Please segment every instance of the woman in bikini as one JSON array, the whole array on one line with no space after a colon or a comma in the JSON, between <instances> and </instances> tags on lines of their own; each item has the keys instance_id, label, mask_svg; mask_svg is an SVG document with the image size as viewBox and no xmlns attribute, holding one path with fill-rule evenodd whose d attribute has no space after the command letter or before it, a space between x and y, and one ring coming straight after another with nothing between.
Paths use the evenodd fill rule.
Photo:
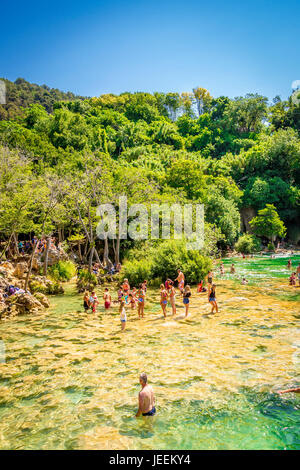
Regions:
<instances>
[{"instance_id":1,"label":"woman in bikini","mask_svg":"<svg viewBox=\"0 0 300 470\"><path fill-rule=\"evenodd\" d=\"M189 316L188 315L189 305L191 293L190 287L191 286L187 285L184 290L183 293L183 302L185 306L185 317Z\"/></svg>"},{"instance_id":2,"label":"woman in bikini","mask_svg":"<svg viewBox=\"0 0 300 470\"><path fill-rule=\"evenodd\" d=\"M160 301L160 305L161 305L164 317L166 318L166 310L168 299L168 292L165 288L164 284L161 284L160 289L160 294L161 298Z\"/></svg>"},{"instance_id":3,"label":"woman in bikini","mask_svg":"<svg viewBox=\"0 0 300 470\"><path fill-rule=\"evenodd\" d=\"M172 310L172 315L175 315L176 313L176 305L175 303L176 291L173 284L173 281L169 280L168 281L169 288L168 289L169 298Z\"/></svg>"},{"instance_id":4,"label":"woman in bikini","mask_svg":"<svg viewBox=\"0 0 300 470\"><path fill-rule=\"evenodd\" d=\"M140 284L139 287L137 295L138 299L138 314L139 318L144 317L144 311L145 297L145 293L143 289L143 284Z\"/></svg>"},{"instance_id":5,"label":"woman in bikini","mask_svg":"<svg viewBox=\"0 0 300 470\"><path fill-rule=\"evenodd\" d=\"M214 312L215 309L217 314L218 312L218 306L216 300L216 294L215 289L216 291L216 285L214 284L213 283L210 287L208 296L208 300L212 307L212 309L210 313L213 314Z\"/></svg>"}]
</instances>

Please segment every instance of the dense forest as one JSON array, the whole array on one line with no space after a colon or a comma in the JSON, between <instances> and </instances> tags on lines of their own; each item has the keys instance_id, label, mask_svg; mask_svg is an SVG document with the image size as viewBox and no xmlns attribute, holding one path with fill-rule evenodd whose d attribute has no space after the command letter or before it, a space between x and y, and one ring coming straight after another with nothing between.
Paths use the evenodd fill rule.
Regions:
<instances>
[{"instance_id":1,"label":"dense forest","mask_svg":"<svg viewBox=\"0 0 300 470\"><path fill-rule=\"evenodd\" d=\"M7 104L0 106L0 237L2 241L24 239L35 234L39 237L54 235L61 241L79 249L81 258L118 262L126 256L129 263L151 251L160 241L134 243L130 240L98 240L96 234L97 217L96 208L100 203L112 202L117 205L119 194L127 194L128 203L200 202L205 204L205 247L202 254L210 255L239 243L247 249L247 242L255 246L259 242L274 242L276 237L298 244L300 237L300 102L298 89L286 102L277 97L270 103L266 97L255 94L230 99L224 96L214 97L205 89L199 87L187 93L137 93L107 94L98 97L86 98L29 83L19 78L15 83L5 80L7 87Z\"/></svg>"}]
</instances>

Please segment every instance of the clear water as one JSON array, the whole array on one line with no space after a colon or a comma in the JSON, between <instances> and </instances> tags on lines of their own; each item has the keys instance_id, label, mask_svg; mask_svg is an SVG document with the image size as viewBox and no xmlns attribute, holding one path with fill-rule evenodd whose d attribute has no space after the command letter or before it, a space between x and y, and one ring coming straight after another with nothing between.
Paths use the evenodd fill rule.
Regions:
<instances>
[{"instance_id":1,"label":"clear water","mask_svg":"<svg viewBox=\"0 0 300 470\"><path fill-rule=\"evenodd\" d=\"M121 334L118 310L114 308L107 314L101 306L96 317L82 313L82 301L71 284L67 287L65 295L52 298L52 309L36 315L12 318L0 323L0 337L5 344L6 362L0 365L0 449L300 449L300 396L290 394L279 396L275 390L299 384L300 350L299 320L300 316L298 289L288 286L286 265L287 259L254 258L244 260L235 258L237 273L217 281L217 294L220 310L216 316L207 315L210 309L205 295L198 294L193 290L189 318L184 320L181 300L177 300L178 312L174 319L169 315L166 320L162 319L157 291L149 291L145 319L138 321L136 312L128 311L127 330ZM156 393L158 414L155 418L135 419L138 389L138 378L140 371L146 371ZM248 286L240 286L240 278L245 275L251 282ZM300 256L292 258L294 265L300 260ZM225 266L230 265L233 260L225 259Z\"/></svg>"}]
</instances>

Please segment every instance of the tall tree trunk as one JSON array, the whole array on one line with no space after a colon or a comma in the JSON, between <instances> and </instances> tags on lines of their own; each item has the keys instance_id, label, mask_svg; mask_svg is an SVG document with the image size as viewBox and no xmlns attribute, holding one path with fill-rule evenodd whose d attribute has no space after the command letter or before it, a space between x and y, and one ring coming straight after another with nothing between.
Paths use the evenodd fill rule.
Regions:
<instances>
[{"instance_id":1,"label":"tall tree trunk","mask_svg":"<svg viewBox=\"0 0 300 470\"><path fill-rule=\"evenodd\" d=\"M61 243L62 243L62 230L59 226L58 228L58 242Z\"/></svg>"},{"instance_id":2,"label":"tall tree trunk","mask_svg":"<svg viewBox=\"0 0 300 470\"><path fill-rule=\"evenodd\" d=\"M33 261L37 246L38 246L39 240L36 240L32 250L32 252L29 263L28 272L26 277L25 286L24 290L26 291L28 289L28 285L30 277L32 270Z\"/></svg>"},{"instance_id":3,"label":"tall tree trunk","mask_svg":"<svg viewBox=\"0 0 300 470\"><path fill-rule=\"evenodd\" d=\"M51 244L51 237L48 237L47 240L46 248L45 252L44 265L44 276L47 276L48 266L48 259L49 251Z\"/></svg>"},{"instance_id":4,"label":"tall tree trunk","mask_svg":"<svg viewBox=\"0 0 300 470\"><path fill-rule=\"evenodd\" d=\"M120 260L120 242L119 233L117 238L116 245L115 262L117 264L119 264Z\"/></svg>"},{"instance_id":5,"label":"tall tree trunk","mask_svg":"<svg viewBox=\"0 0 300 470\"><path fill-rule=\"evenodd\" d=\"M95 248L96 247L92 246L90 251L89 260L89 272L93 271L92 270L92 265L94 253Z\"/></svg>"},{"instance_id":6,"label":"tall tree trunk","mask_svg":"<svg viewBox=\"0 0 300 470\"><path fill-rule=\"evenodd\" d=\"M82 262L82 259L81 246L80 242L78 242L78 251L80 262Z\"/></svg>"},{"instance_id":7,"label":"tall tree trunk","mask_svg":"<svg viewBox=\"0 0 300 470\"><path fill-rule=\"evenodd\" d=\"M109 268L113 266L113 264L109 258L109 246L107 237L105 237L104 239L104 243L103 264L107 267L105 268Z\"/></svg>"},{"instance_id":8,"label":"tall tree trunk","mask_svg":"<svg viewBox=\"0 0 300 470\"><path fill-rule=\"evenodd\" d=\"M98 264L99 264L102 269L104 268L103 264L100 259L97 249L95 247L94 254L96 259Z\"/></svg>"},{"instance_id":9,"label":"tall tree trunk","mask_svg":"<svg viewBox=\"0 0 300 470\"><path fill-rule=\"evenodd\" d=\"M0 256L0 259L1 261L6 252L9 248L11 241L13 233L12 232L8 240L8 241L5 246Z\"/></svg>"},{"instance_id":10,"label":"tall tree trunk","mask_svg":"<svg viewBox=\"0 0 300 470\"><path fill-rule=\"evenodd\" d=\"M15 251L17 256L19 255L18 243L17 238L15 233L13 231L13 238L15 247Z\"/></svg>"}]
</instances>

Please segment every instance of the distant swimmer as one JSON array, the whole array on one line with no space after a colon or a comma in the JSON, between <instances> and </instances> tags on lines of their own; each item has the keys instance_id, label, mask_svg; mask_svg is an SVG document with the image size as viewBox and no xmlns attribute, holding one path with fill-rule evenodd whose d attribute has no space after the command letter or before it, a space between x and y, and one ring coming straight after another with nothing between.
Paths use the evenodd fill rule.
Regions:
<instances>
[{"instance_id":1,"label":"distant swimmer","mask_svg":"<svg viewBox=\"0 0 300 470\"><path fill-rule=\"evenodd\" d=\"M179 268L177 271L178 273L177 279L176 277L175 281L178 281L178 287L181 292L182 293L184 289L184 285L185 277L183 273Z\"/></svg>"},{"instance_id":2,"label":"distant swimmer","mask_svg":"<svg viewBox=\"0 0 300 470\"><path fill-rule=\"evenodd\" d=\"M282 390L278 391L279 394L292 393L300 393L300 387L296 387L298 388L286 389L288 390Z\"/></svg>"},{"instance_id":3,"label":"distant swimmer","mask_svg":"<svg viewBox=\"0 0 300 470\"><path fill-rule=\"evenodd\" d=\"M289 259L287 264L287 268L290 269L292 268L292 261L293 260Z\"/></svg>"},{"instance_id":4,"label":"distant swimmer","mask_svg":"<svg viewBox=\"0 0 300 470\"><path fill-rule=\"evenodd\" d=\"M233 262L230 269L230 273L233 274L236 272L234 263Z\"/></svg>"},{"instance_id":5,"label":"distant swimmer","mask_svg":"<svg viewBox=\"0 0 300 470\"><path fill-rule=\"evenodd\" d=\"M212 271L209 271L207 275L207 284L211 285L213 282L213 275Z\"/></svg>"},{"instance_id":6,"label":"distant swimmer","mask_svg":"<svg viewBox=\"0 0 300 470\"><path fill-rule=\"evenodd\" d=\"M296 271L298 277L299 285L300 287L300 262L299 264Z\"/></svg>"},{"instance_id":7,"label":"distant swimmer","mask_svg":"<svg viewBox=\"0 0 300 470\"><path fill-rule=\"evenodd\" d=\"M139 381L141 385L142 389L139 393L138 401L139 405L138 410L135 417L144 416L154 416L156 412L155 405L155 400L154 393L152 387L148 383L148 379L146 373L142 373L140 376Z\"/></svg>"}]
</instances>

